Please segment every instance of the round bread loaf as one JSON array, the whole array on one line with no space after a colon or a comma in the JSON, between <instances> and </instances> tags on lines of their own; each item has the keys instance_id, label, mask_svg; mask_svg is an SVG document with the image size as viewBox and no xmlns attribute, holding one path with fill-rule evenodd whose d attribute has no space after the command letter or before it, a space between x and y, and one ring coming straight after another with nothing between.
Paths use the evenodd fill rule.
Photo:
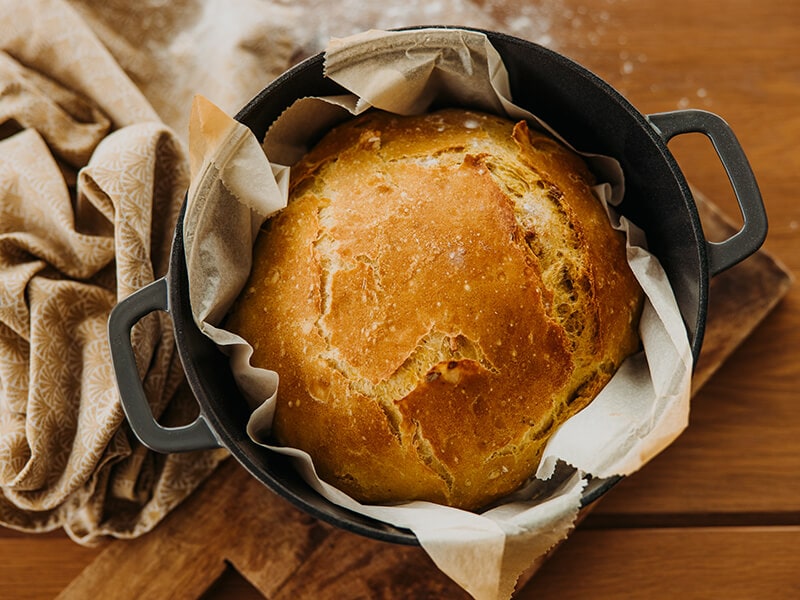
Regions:
<instances>
[{"instance_id":1,"label":"round bread loaf","mask_svg":"<svg viewBox=\"0 0 800 600\"><path fill-rule=\"evenodd\" d=\"M272 432L278 443L308 451L320 477L362 502L377 503L425 500L475 510L515 490L535 473L545 442L557 426L590 402L639 343L638 324L642 294L626 262L625 237L612 229L603 208L590 189L594 179L582 159L549 137L529 129L526 123L459 109L449 109L407 118L373 110L332 130L292 170L289 205L265 224L256 242L250 278L226 323L254 346L253 365L275 370L281 376Z\"/></svg>"}]
</instances>

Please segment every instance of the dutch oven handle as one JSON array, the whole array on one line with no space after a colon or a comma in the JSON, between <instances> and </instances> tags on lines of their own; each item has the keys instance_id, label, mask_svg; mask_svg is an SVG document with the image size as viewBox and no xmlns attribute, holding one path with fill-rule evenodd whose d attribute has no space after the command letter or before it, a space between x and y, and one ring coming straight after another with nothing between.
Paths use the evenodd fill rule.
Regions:
<instances>
[{"instance_id":1,"label":"dutch oven handle","mask_svg":"<svg viewBox=\"0 0 800 600\"><path fill-rule=\"evenodd\" d=\"M114 307L109 317L108 328L113 367L115 372L123 410L135 435L147 448L162 453L173 453L216 448L222 446L202 414L188 425L176 427L164 427L157 422L152 413L139 376L131 341L131 330L140 319L154 310L168 311L168 292L166 278L161 278L131 295Z\"/></svg>"},{"instance_id":2,"label":"dutch oven handle","mask_svg":"<svg viewBox=\"0 0 800 600\"><path fill-rule=\"evenodd\" d=\"M741 146L729 125L719 116L711 112L693 109L652 114L646 117L666 144L673 137L680 134L697 132L707 136L715 149L729 178L743 218L743 226L738 232L723 242L707 242L709 262L709 274L713 276L740 262L759 249L767 235L767 218L762 198L753 172Z\"/></svg>"}]
</instances>

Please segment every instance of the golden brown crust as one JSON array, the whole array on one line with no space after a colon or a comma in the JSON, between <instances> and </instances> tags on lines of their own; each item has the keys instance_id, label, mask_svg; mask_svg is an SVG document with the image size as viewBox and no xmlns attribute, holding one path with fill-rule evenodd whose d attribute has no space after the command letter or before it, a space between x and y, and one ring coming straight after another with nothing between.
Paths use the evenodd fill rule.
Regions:
<instances>
[{"instance_id":1,"label":"golden brown crust","mask_svg":"<svg viewBox=\"0 0 800 600\"><path fill-rule=\"evenodd\" d=\"M309 451L320 476L363 502L391 502L424 499L474 510L518 488L535 470L549 432L593 399L624 358L638 347L637 325L642 295L626 263L624 237L611 229L604 211L590 190L594 179L581 159L548 137L498 117L454 108L418 117L398 117L374 111L334 129L292 171L290 205L270 221L256 242L251 278L226 324L254 344L253 364L275 370L281 376L273 432L280 443Z\"/></svg>"}]
</instances>

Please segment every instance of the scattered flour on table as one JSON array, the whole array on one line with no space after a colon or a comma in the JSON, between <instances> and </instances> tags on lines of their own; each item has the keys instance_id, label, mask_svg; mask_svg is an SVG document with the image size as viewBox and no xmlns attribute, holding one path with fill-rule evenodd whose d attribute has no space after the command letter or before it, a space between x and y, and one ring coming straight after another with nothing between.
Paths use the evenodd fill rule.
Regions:
<instances>
[{"instance_id":1,"label":"scattered flour on table","mask_svg":"<svg viewBox=\"0 0 800 600\"><path fill-rule=\"evenodd\" d=\"M581 53L592 52L612 35L619 49L618 71L623 93L626 81L648 60L646 55L629 46L627 36L617 32L614 21L614 8L631 0L605 0L591 9L575 1L566 6L562 0L525 0L515 3L504 0L385 0L376 3L359 0L244 0L142 0L133 4L126 0L68 0L86 19L137 86L141 88L162 118L178 132L184 135L192 97L199 92L231 115L284 70L301 59L325 49L331 37L344 37L370 29L384 29L428 25L464 26L504 32L579 58ZM696 93L683 93L676 107L711 106L708 90L698 85Z\"/></svg>"}]
</instances>

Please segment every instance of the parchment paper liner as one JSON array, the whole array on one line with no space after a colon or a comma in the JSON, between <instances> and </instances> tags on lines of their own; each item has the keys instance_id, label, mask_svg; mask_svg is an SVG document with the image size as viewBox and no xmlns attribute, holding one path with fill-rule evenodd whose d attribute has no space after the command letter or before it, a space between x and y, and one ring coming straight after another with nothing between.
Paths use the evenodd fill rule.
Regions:
<instances>
[{"instance_id":1,"label":"parchment paper liner","mask_svg":"<svg viewBox=\"0 0 800 600\"><path fill-rule=\"evenodd\" d=\"M263 441L271 423L279 375L248 366L252 350L248 343L218 326L243 286L250 271L252 246L262 221L286 204L288 167L306 152L308 145L334 124L374 107L402 114L424 113L432 103L462 105L526 120L557 135L536 117L512 104L507 73L500 57L483 34L463 30L427 29L403 32L371 32L331 42L326 57L326 75L353 92L352 96L299 100L283 114L267 133L263 149L250 131L199 97L194 104L190 130L192 180L184 226L191 301L196 324L229 355L236 380L254 408L247 432L257 441ZM420 501L397 506L363 505L317 478L308 455L296 449L267 447L294 457L298 470L315 489L330 501L379 520L412 530L439 568L477 599L510 598L517 578L530 564L568 534L578 513L587 473L598 479L632 473L674 440L687 425L692 361L687 335L670 287L659 262L646 251L643 233L611 209L623 196L623 181L618 163L610 158L583 154L601 182L594 191L607 210L611 223L628 235L628 260L647 297L640 328L644 351L628 359L598 397L587 408L560 427L549 442L532 483L481 515Z\"/></svg>"}]
</instances>

